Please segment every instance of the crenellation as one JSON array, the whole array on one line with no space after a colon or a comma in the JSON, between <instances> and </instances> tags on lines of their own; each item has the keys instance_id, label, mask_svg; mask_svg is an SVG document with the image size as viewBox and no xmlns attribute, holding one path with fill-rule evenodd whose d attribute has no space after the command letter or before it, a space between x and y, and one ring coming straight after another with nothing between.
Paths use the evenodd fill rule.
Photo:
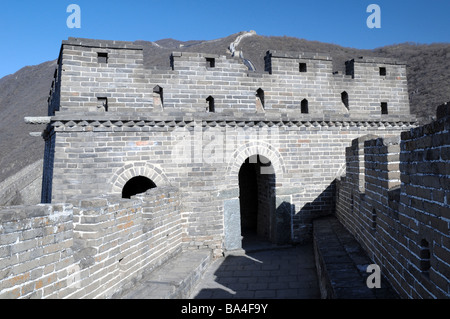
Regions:
<instances>
[{"instance_id":1,"label":"crenellation","mask_svg":"<svg viewBox=\"0 0 450 319\"><path fill-rule=\"evenodd\" d=\"M251 96L257 87L267 87L267 109L276 108L285 109L290 112L298 112L299 105L289 99L292 95L295 99L308 97L311 107L311 112L319 114L326 110L332 114L342 111L337 92L327 97L319 96L323 92L333 92L333 87L346 88L352 101L362 101L357 104L359 109L351 108L350 113L363 111L361 115L368 111L375 113L380 111L376 105L368 109L359 96L368 96L367 86L365 77L351 81L347 76L342 78L343 82L333 75L331 58L315 54L287 53L268 51L266 55L266 64L270 64L272 74L256 74L248 72L247 67L236 59L218 55L182 52L173 52L171 56L172 70L154 69L143 69L142 48L132 46L127 50L128 45L118 46L112 42L108 45L108 41L103 41L98 47L104 51L108 47L109 60L106 67L96 68L100 73L106 73L108 69L112 71L110 77L115 82L119 78L121 84L130 79L135 83L143 83L156 82L165 84L164 97L166 102L163 109L182 107L183 111L188 111L188 106L184 107L180 105L190 104L197 111L201 111L202 100L209 95L214 96L226 91L235 93L238 101L215 101L217 105L215 112L227 112L231 104L251 113L255 111L255 102ZM76 59L76 50L91 51L91 59L95 60L95 40L71 39L63 43L62 51L64 56L71 52L67 73L74 69L80 71L79 77L67 78L73 82L82 82L77 84L99 89L103 87L98 82L108 84L105 78L99 77L87 70L95 67L88 63L99 64L80 59L78 67L70 64ZM390 78L393 71L389 71L383 80L389 80L389 88L384 92L393 91L384 98L393 101L389 111L395 114L400 114L401 110L399 105L406 102L406 89L402 98L398 99L398 93ZM153 101L145 87L132 86L122 91L127 97L130 89L136 93L142 91L141 108L153 108ZM363 72L372 63L394 63L387 60L357 60L351 64L356 65L357 70ZM193 99L176 96L183 82L185 90L194 92L200 89L203 93ZM378 87L382 84L375 75L368 78ZM198 82L207 79L212 83L204 88ZM248 83L248 89L242 90L242 85L235 86L230 83ZM207 66L207 59L214 60L214 67ZM127 73L130 77L116 78L120 73ZM83 107L82 103L66 105L69 107ZM290 94L286 96L274 94L284 91ZM150 79L155 76L161 78L158 82ZM361 89L352 91L355 84ZM90 80L83 83L87 75ZM114 89L109 82L109 90ZM405 66L395 64L396 68ZM377 67L372 67L374 73ZM375 94L375 100L380 99ZM133 103L127 106L133 108ZM136 105L135 110L141 109ZM406 82L401 84L406 87Z\"/></svg>"},{"instance_id":2,"label":"crenellation","mask_svg":"<svg viewBox=\"0 0 450 319\"><path fill-rule=\"evenodd\" d=\"M448 123L449 117L444 117L439 120L418 128L411 129L393 137L367 139L364 143L364 157L351 157L357 149L356 144L361 151L361 143L354 141L353 148L347 150L347 168L357 165L364 167L359 172L365 180L365 188L359 190L362 196L356 196L352 190L358 183L353 176L351 170L347 169L346 176L341 178L337 186L336 215L340 220L360 242L380 267L400 296L404 298L448 298L449 278L447 274L450 267L448 263L448 241L449 227L448 218L443 217L442 213L450 210L445 196L446 188L445 182L448 163L440 155L447 147L448 141L441 136L449 136Z\"/></svg>"}]
</instances>

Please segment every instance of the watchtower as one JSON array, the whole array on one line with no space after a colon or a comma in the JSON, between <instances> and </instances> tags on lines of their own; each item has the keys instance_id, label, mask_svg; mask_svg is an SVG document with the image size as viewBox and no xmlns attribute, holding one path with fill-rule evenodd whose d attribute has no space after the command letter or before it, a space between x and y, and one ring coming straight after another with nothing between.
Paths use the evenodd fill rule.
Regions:
<instances>
[{"instance_id":1,"label":"watchtower","mask_svg":"<svg viewBox=\"0 0 450 319\"><path fill-rule=\"evenodd\" d=\"M415 118L410 116L405 64L388 59L358 58L347 62L345 74L332 73L332 58L321 54L268 51L265 58L266 73L253 73L239 59L219 55L183 52L172 52L168 68L144 68L143 48L130 42L70 38L63 41L49 98L48 125L44 135L46 142L42 202L64 202L75 196L96 196L106 194L128 197L153 187L170 186L178 188L183 197L182 206L186 245L227 250L240 249L248 230L275 243L300 242L310 238L312 218L333 212L334 206L334 180L345 166L345 150L355 138L368 134L383 136L395 135L414 126Z\"/></svg>"}]
</instances>

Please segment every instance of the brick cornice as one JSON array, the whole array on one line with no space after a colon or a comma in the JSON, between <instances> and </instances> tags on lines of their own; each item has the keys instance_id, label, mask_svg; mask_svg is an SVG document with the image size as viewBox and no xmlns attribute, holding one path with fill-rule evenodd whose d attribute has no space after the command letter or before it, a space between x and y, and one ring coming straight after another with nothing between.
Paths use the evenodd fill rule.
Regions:
<instances>
[{"instance_id":1,"label":"brick cornice","mask_svg":"<svg viewBox=\"0 0 450 319\"><path fill-rule=\"evenodd\" d=\"M58 130L86 130L86 128L104 128L159 127L191 127L199 125L203 127L271 127L275 126L282 127L400 127L411 128L416 126L416 121L412 119L410 120L357 120L353 119L343 120L315 119L301 120L303 119L245 119L241 118L215 119L210 118L206 119L180 118L167 119L149 118L142 118L132 119L128 118L94 119L63 119L53 118L50 125Z\"/></svg>"}]
</instances>

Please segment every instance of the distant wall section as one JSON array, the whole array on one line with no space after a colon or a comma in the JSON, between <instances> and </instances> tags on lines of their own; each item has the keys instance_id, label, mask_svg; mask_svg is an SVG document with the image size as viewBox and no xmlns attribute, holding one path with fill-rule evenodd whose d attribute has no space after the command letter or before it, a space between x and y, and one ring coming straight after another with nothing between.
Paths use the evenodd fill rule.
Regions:
<instances>
[{"instance_id":1,"label":"distant wall section","mask_svg":"<svg viewBox=\"0 0 450 319\"><path fill-rule=\"evenodd\" d=\"M42 176L43 172L43 160L39 160L34 163L27 166L17 173L0 183L0 206L21 205L31 205L40 203L41 199Z\"/></svg>"}]
</instances>

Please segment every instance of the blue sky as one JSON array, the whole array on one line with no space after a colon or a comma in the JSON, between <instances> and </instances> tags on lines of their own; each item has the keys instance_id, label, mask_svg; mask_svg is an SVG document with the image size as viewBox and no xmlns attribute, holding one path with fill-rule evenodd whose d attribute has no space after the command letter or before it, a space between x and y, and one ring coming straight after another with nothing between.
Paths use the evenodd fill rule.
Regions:
<instances>
[{"instance_id":1,"label":"blue sky","mask_svg":"<svg viewBox=\"0 0 450 319\"><path fill-rule=\"evenodd\" d=\"M429 43L438 42L450 42L450 24L448 18L450 11L450 0L271 0L188 0L180 1L146 0L111 1L63 0L46 1L26 0L18 1L4 0L0 7L0 62L0 78L14 72L27 65L33 65L57 58L62 40L72 37L124 40L128 41L141 40L154 41L165 38L174 38L180 40L209 40L224 37L240 31L255 30L259 35L290 36L364 49L370 49L386 45L405 42ZM369 29L366 24L367 17L371 14L366 12L367 5L374 3L380 6L381 12L381 29ZM70 4L78 4L81 10L81 28L67 28L66 21L70 14L65 11Z\"/></svg>"}]
</instances>

